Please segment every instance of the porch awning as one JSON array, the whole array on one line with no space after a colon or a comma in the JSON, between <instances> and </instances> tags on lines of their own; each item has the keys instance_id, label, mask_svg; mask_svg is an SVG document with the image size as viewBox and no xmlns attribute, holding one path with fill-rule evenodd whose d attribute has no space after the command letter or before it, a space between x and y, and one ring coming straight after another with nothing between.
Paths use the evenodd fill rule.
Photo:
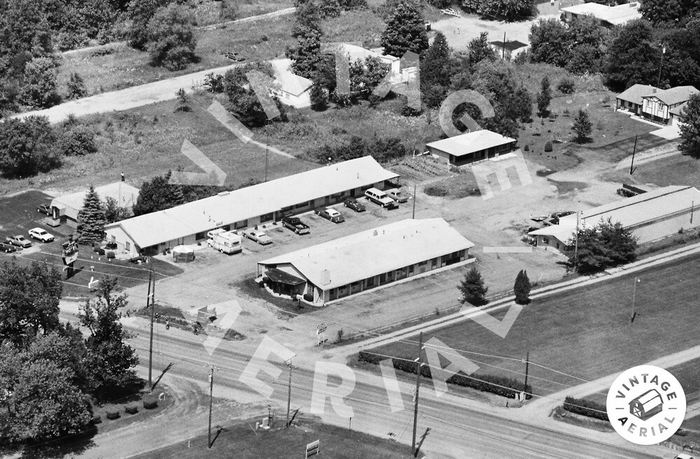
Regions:
<instances>
[{"instance_id":1,"label":"porch awning","mask_svg":"<svg viewBox=\"0 0 700 459\"><path fill-rule=\"evenodd\" d=\"M267 270L266 269L265 274L271 282L279 283L294 286L305 284L306 282L305 280L278 269L276 268L271 268Z\"/></svg>"}]
</instances>

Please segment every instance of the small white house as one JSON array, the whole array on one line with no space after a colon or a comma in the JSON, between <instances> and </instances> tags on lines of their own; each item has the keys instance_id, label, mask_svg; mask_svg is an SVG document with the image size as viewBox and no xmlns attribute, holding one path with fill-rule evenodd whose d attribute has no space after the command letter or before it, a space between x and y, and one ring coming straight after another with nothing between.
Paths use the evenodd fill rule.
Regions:
<instances>
[{"instance_id":1,"label":"small white house","mask_svg":"<svg viewBox=\"0 0 700 459\"><path fill-rule=\"evenodd\" d=\"M277 97L283 104L298 108L305 108L311 106L310 95L310 90L313 85L313 81L293 73L291 67L292 61L289 59L275 59L270 61L275 77L276 87L270 90L271 94Z\"/></svg>"}]
</instances>

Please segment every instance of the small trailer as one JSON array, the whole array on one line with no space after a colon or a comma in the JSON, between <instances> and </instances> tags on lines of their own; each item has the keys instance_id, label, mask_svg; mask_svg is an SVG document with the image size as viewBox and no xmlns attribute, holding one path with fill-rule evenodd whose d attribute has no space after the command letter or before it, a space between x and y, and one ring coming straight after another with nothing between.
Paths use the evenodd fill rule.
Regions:
<instances>
[{"instance_id":1,"label":"small trailer","mask_svg":"<svg viewBox=\"0 0 700 459\"><path fill-rule=\"evenodd\" d=\"M230 231L223 231L219 232L211 232L209 239L207 241L208 245L222 253L229 254L233 254L242 252L242 237L234 232Z\"/></svg>"}]
</instances>

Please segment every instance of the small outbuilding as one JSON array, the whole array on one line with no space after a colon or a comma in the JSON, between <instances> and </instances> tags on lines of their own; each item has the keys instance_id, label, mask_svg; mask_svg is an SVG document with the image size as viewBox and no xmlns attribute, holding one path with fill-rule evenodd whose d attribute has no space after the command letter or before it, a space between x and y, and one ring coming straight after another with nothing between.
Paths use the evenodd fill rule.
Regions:
<instances>
[{"instance_id":1,"label":"small outbuilding","mask_svg":"<svg viewBox=\"0 0 700 459\"><path fill-rule=\"evenodd\" d=\"M469 132L445 139L426 144L427 150L432 154L446 159L449 165L454 166L461 166L495 157L512 151L516 149L516 140L488 130L483 129L478 131Z\"/></svg>"},{"instance_id":2,"label":"small outbuilding","mask_svg":"<svg viewBox=\"0 0 700 459\"><path fill-rule=\"evenodd\" d=\"M173 260L178 263L185 262L189 262L194 261L195 257L194 249L192 247L183 245L179 245L172 249Z\"/></svg>"},{"instance_id":3,"label":"small outbuilding","mask_svg":"<svg viewBox=\"0 0 700 459\"><path fill-rule=\"evenodd\" d=\"M88 190L86 189L81 191L60 196L53 199L50 204L52 215L55 220L60 219L65 219L73 222L77 222L78 213L83 207L85 198ZM106 185L95 187L95 191L104 204L108 197L116 200L119 206L127 209L130 211L137 200L139 195L139 189L122 181L118 181Z\"/></svg>"}]
</instances>

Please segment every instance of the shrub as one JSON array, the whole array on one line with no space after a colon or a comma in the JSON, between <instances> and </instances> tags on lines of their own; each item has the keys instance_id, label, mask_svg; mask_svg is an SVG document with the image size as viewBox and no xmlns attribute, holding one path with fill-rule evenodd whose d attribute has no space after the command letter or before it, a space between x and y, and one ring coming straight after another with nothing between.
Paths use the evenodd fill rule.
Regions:
<instances>
[{"instance_id":1,"label":"shrub","mask_svg":"<svg viewBox=\"0 0 700 459\"><path fill-rule=\"evenodd\" d=\"M65 127L58 140L58 147L59 151L66 156L83 156L87 154L97 153L97 147L95 141L95 132L90 128L81 124L73 124Z\"/></svg>"},{"instance_id":2,"label":"shrub","mask_svg":"<svg viewBox=\"0 0 700 459\"><path fill-rule=\"evenodd\" d=\"M150 396L143 399L143 405L144 409L155 409L158 405L158 401L157 397L151 396Z\"/></svg>"},{"instance_id":3,"label":"shrub","mask_svg":"<svg viewBox=\"0 0 700 459\"><path fill-rule=\"evenodd\" d=\"M138 407L134 405L130 405L130 406L125 407L125 412L132 415L138 413Z\"/></svg>"},{"instance_id":4,"label":"shrub","mask_svg":"<svg viewBox=\"0 0 700 459\"><path fill-rule=\"evenodd\" d=\"M106 254L107 258L110 259L114 259L115 257L115 252L111 251L107 251Z\"/></svg>"},{"instance_id":5,"label":"shrub","mask_svg":"<svg viewBox=\"0 0 700 459\"><path fill-rule=\"evenodd\" d=\"M562 94L570 94L574 93L575 89L575 85L573 81L569 78L564 78L558 83L557 88Z\"/></svg>"},{"instance_id":6,"label":"shrub","mask_svg":"<svg viewBox=\"0 0 700 459\"><path fill-rule=\"evenodd\" d=\"M447 379L448 383L454 384L492 393L509 398L515 398L521 391L525 390L528 399L531 398L532 389L529 384L525 389L522 382L509 378L491 375L468 376L458 373ZM407 372L416 374L417 362L396 359L392 359L394 368ZM360 351L359 356L359 360L372 364L377 364L386 357L371 353ZM421 375L431 379L430 366L423 366L421 369Z\"/></svg>"},{"instance_id":7,"label":"shrub","mask_svg":"<svg viewBox=\"0 0 700 459\"><path fill-rule=\"evenodd\" d=\"M429 185L424 188L424 192L428 195L430 196L441 197L447 196L449 193L447 189L439 185Z\"/></svg>"},{"instance_id":8,"label":"shrub","mask_svg":"<svg viewBox=\"0 0 700 459\"><path fill-rule=\"evenodd\" d=\"M529 146L530 145L526 144L523 149L523 150L527 152L528 151L530 150Z\"/></svg>"},{"instance_id":9,"label":"shrub","mask_svg":"<svg viewBox=\"0 0 700 459\"><path fill-rule=\"evenodd\" d=\"M606 421L609 421L605 406L596 402L584 399L578 399L568 396L567 396L563 405L564 409L570 412Z\"/></svg>"},{"instance_id":10,"label":"shrub","mask_svg":"<svg viewBox=\"0 0 700 459\"><path fill-rule=\"evenodd\" d=\"M112 420L120 418L120 414L119 410L107 410L106 413L107 420L108 419Z\"/></svg>"},{"instance_id":11,"label":"shrub","mask_svg":"<svg viewBox=\"0 0 700 459\"><path fill-rule=\"evenodd\" d=\"M547 141L544 146L544 151L547 152L552 152L553 148L552 147L552 143L551 141Z\"/></svg>"},{"instance_id":12,"label":"shrub","mask_svg":"<svg viewBox=\"0 0 700 459\"><path fill-rule=\"evenodd\" d=\"M95 425L98 424L102 423L102 421L101 416L97 415L96 415L91 418L91 424Z\"/></svg>"},{"instance_id":13,"label":"shrub","mask_svg":"<svg viewBox=\"0 0 700 459\"><path fill-rule=\"evenodd\" d=\"M214 74L213 72L205 75L203 84L207 91L214 93L221 93L225 90L224 83L224 76L220 74Z\"/></svg>"}]
</instances>

